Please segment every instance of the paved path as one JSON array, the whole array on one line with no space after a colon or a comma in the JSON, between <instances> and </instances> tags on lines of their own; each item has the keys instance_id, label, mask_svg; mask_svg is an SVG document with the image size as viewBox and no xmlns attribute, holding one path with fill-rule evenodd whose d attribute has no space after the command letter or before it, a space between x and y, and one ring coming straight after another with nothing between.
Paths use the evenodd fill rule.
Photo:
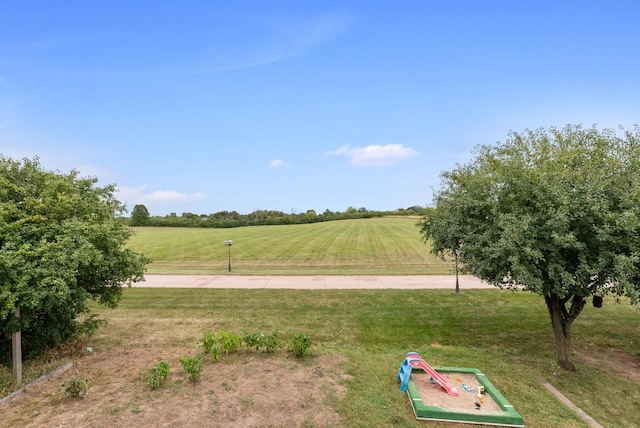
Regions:
<instances>
[{"instance_id":1,"label":"paved path","mask_svg":"<svg viewBox=\"0 0 640 428\"><path fill-rule=\"evenodd\" d=\"M249 276L223 275L145 275L145 281L132 285L136 287L183 288L212 288L281 289L455 289L455 275L375 276ZM460 289L492 288L494 287L472 276L460 275L459 280Z\"/></svg>"}]
</instances>

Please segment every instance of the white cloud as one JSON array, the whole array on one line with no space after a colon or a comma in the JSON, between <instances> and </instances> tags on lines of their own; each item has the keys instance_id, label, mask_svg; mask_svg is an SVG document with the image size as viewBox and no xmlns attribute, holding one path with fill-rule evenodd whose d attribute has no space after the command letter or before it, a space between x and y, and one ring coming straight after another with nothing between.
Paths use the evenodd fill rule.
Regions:
<instances>
[{"instance_id":1,"label":"white cloud","mask_svg":"<svg viewBox=\"0 0 640 428\"><path fill-rule=\"evenodd\" d=\"M156 191L145 196L151 202L175 202L180 201L199 200L205 197L203 193L190 194L173 191Z\"/></svg>"},{"instance_id":2,"label":"white cloud","mask_svg":"<svg viewBox=\"0 0 640 428\"><path fill-rule=\"evenodd\" d=\"M287 20L286 25L279 22L278 18L273 18L274 22L266 23L266 30L247 46L234 56L217 56L203 57L191 63L183 61L167 64L158 64L149 68L105 69L67 69L49 70L67 77L80 78L109 78L144 77L150 75L164 76L181 75L194 75L209 74L258 67L282 61L305 54L314 48L337 38L351 28L353 19L350 13L339 11L335 11L303 20L299 20L292 23ZM289 19L285 17L280 19Z\"/></svg>"},{"instance_id":3,"label":"white cloud","mask_svg":"<svg viewBox=\"0 0 640 428\"><path fill-rule=\"evenodd\" d=\"M326 153L324 157L327 157L340 155L347 154L349 151L350 150L349 145L345 145L339 149L328 153Z\"/></svg>"},{"instance_id":4,"label":"white cloud","mask_svg":"<svg viewBox=\"0 0 640 428\"><path fill-rule=\"evenodd\" d=\"M254 65L263 65L279 61L300 55L305 53L314 47L329 41L337 37L349 29L353 18L349 14L342 12L333 12L304 21L300 21L292 24L281 25L277 26L278 35L277 40L272 40L273 45L268 48L263 50L257 57Z\"/></svg>"},{"instance_id":5,"label":"white cloud","mask_svg":"<svg viewBox=\"0 0 640 428\"><path fill-rule=\"evenodd\" d=\"M287 167L290 165L284 161L280 159L276 159L269 162L269 166L272 168L283 167Z\"/></svg>"},{"instance_id":6,"label":"white cloud","mask_svg":"<svg viewBox=\"0 0 640 428\"><path fill-rule=\"evenodd\" d=\"M352 165L365 167L370 166L386 166L417 155L417 151L399 144L390 144L386 145L371 145L359 148L351 148L348 144L335 151L327 153L324 157L333 156L339 156L343 155L348 157Z\"/></svg>"},{"instance_id":7,"label":"white cloud","mask_svg":"<svg viewBox=\"0 0 640 428\"><path fill-rule=\"evenodd\" d=\"M254 46L250 48L238 58L219 59L186 69L179 69L175 71L180 74L204 74L263 66L305 54L317 46L333 40L349 30L352 24L352 15L341 11L337 11L332 13L316 16L310 19L284 24L273 23L269 25L272 33L262 35L260 40L254 42Z\"/></svg>"},{"instance_id":8,"label":"white cloud","mask_svg":"<svg viewBox=\"0 0 640 428\"><path fill-rule=\"evenodd\" d=\"M205 195L202 193L189 194L175 191L171 191L161 190L148 193L145 192L147 185L137 187L119 186L117 189L116 196L119 200L127 204L127 206L130 210L133 206L140 204L150 204L165 203L189 201L193 201L203 199Z\"/></svg>"}]
</instances>

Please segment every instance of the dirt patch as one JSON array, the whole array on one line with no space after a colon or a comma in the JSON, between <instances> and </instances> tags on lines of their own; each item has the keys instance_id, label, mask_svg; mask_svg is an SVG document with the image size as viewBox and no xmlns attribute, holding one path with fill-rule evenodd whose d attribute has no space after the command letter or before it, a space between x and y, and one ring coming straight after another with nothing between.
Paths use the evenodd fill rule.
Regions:
<instances>
[{"instance_id":1,"label":"dirt patch","mask_svg":"<svg viewBox=\"0 0 640 428\"><path fill-rule=\"evenodd\" d=\"M97 352L75 361L75 367L67 372L31 388L21 396L0 407L1 418L5 427L114 426L147 426L170 427L196 426L223 427L315 426L320 427L341 426L340 415L333 409L333 403L344 398L345 390L342 383L347 377L342 370L344 361L334 356L320 355L300 360L284 352L272 354L242 353L224 356L218 363L206 363L199 382L190 383L178 360L181 355L194 355L193 349L169 349L163 348L101 353ZM163 386L154 390L139 378L140 370L150 370L161 358L170 362L170 374ZM74 375L90 379L93 383L86 398L68 397L61 386L63 381Z\"/></svg>"},{"instance_id":2,"label":"dirt patch","mask_svg":"<svg viewBox=\"0 0 640 428\"><path fill-rule=\"evenodd\" d=\"M439 385L430 381L430 376L425 372L412 371L411 376L422 401L424 405L429 406L440 407L446 410L469 413L488 413L503 412L500 408L488 394L483 394L479 399L477 393L479 384L474 374L460 373L452 373L449 380L459 391L459 396L451 396ZM465 391L462 387L463 383L474 392ZM476 407L476 403L480 403L480 407Z\"/></svg>"},{"instance_id":3,"label":"dirt patch","mask_svg":"<svg viewBox=\"0 0 640 428\"><path fill-rule=\"evenodd\" d=\"M589 364L597 367L618 377L636 382L640 382L640 353L633 355L627 352L613 348L604 350L598 350L594 348L586 348L583 350L577 348L576 353Z\"/></svg>"}]
</instances>

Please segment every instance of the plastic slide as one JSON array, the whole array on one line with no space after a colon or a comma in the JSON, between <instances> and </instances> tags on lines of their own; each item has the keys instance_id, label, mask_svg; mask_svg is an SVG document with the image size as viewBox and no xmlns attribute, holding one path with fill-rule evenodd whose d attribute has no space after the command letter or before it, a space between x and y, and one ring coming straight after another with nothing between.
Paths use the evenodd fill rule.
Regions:
<instances>
[{"instance_id":1,"label":"plastic slide","mask_svg":"<svg viewBox=\"0 0 640 428\"><path fill-rule=\"evenodd\" d=\"M456 387L451 384L448 379L440 374L422 359L420 355L414 352L409 352L399 372L398 376L402 383L401 388L402 392L406 389L406 385L410 376L411 370L413 368L419 368L423 370L451 396L458 396L459 392Z\"/></svg>"}]
</instances>

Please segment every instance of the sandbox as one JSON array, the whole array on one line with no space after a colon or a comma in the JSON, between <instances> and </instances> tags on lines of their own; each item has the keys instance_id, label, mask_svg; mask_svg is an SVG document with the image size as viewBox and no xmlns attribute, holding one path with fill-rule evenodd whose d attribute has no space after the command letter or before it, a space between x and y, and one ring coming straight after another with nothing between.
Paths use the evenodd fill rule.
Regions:
<instances>
[{"instance_id":1,"label":"sandbox","mask_svg":"<svg viewBox=\"0 0 640 428\"><path fill-rule=\"evenodd\" d=\"M409 354L407 361L412 358L412 363L404 363L398 376L402 383L401 390L406 390L409 399L417 419L438 421L513 427L524 427L524 421L514 408L486 377L480 370L473 368L438 367L436 372L416 354ZM447 391L434 377L442 379L440 383L447 384Z\"/></svg>"}]
</instances>

